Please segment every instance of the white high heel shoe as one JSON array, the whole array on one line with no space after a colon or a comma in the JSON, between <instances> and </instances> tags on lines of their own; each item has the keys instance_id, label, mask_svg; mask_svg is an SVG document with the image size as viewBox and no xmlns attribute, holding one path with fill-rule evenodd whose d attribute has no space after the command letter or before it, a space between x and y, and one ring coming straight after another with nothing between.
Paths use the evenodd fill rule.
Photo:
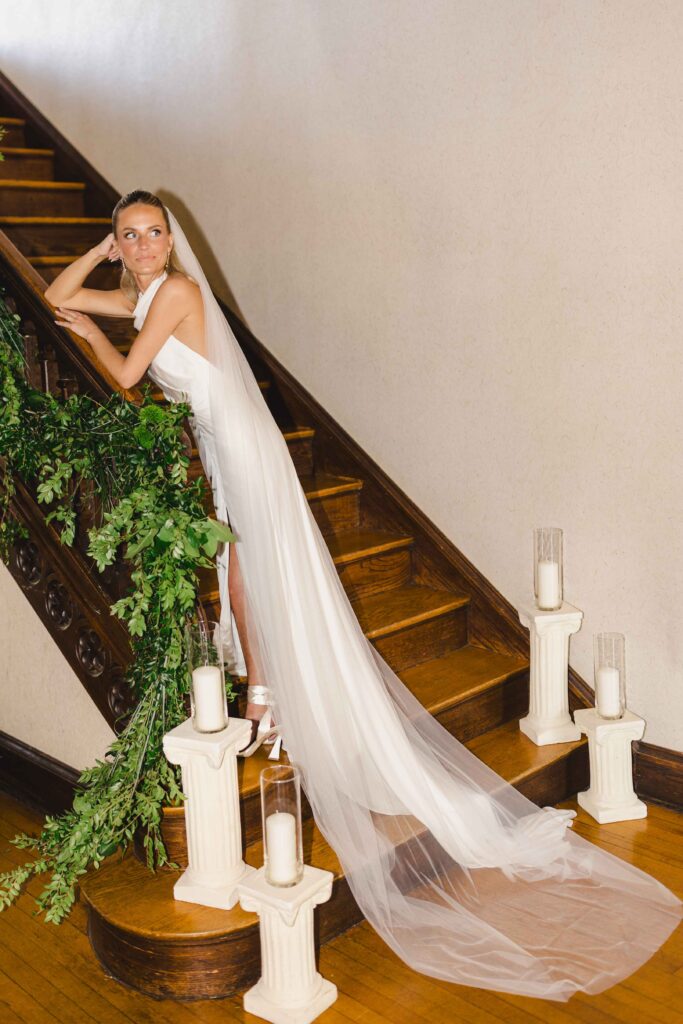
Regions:
<instances>
[{"instance_id":1,"label":"white high heel shoe","mask_svg":"<svg viewBox=\"0 0 683 1024\"><path fill-rule=\"evenodd\" d=\"M268 687L263 685L247 686L247 703L265 706L266 710L258 723L255 735L247 747L237 753L239 757L250 757L262 744L274 746L268 756L269 760L279 761L280 751L284 749L280 727L274 723L274 719L272 711L273 704L270 698L270 691Z\"/></svg>"}]
</instances>

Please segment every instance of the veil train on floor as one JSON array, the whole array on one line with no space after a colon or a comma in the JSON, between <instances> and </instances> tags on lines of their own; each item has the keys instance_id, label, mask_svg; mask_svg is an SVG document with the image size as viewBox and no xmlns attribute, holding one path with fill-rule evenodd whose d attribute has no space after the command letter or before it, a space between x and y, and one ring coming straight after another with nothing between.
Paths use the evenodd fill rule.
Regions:
<instances>
[{"instance_id":1,"label":"veil train on floor","mask_svg":"<svg viewBox=\"0 0 683 1024\"><path fill-rule=\"evenodd\" d=\"M552 1000L567 1000L576 990L596 994L629 975L657 950L681 920L681 901L658 881L570 831L573 812L535 806L448 733L417 701L363 634L301 487L285 441L269 411L254 376L175 216L168 210L177 255L185 271L200 285L204 305L207 354L211 363L210 404L213 436L201 442L211 449L224 507L236 536L248 612L249 642L273 694L291 762L298 764L317 825L337 855L359 907L390 947L412 968L446 981Z\"/></svg>"}]
</instances>

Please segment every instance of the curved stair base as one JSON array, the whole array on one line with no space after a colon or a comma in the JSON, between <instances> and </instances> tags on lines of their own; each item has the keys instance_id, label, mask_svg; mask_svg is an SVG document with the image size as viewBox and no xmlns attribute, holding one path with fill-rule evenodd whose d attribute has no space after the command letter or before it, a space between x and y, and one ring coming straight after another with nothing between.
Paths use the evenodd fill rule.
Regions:
<instances>
[{"instance_id":1,"label":"curved stair base","mask_svg":"<svg viewBox=\"0 0 683 1024\"><path fill-rule=\"evenodd\" d=\"M239 906L227 911L174 901L173 886L180 875L179 871L161 870L153 874L130 853L122 859L109 862L82 882L81 895L88 911L88 934L95 954L109 976L153 998L168 998L185 1001L226 997L255 983L261 974L258 915L244 912ZM324 944L361 920L362 916L337 865L331 900L316 910L316 945Z\"/></svg>"}]
</instances>

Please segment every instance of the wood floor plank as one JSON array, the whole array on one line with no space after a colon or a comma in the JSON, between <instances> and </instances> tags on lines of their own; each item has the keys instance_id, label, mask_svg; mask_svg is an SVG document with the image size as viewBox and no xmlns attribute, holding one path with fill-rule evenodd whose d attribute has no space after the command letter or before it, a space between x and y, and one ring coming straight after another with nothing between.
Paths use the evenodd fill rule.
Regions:
<instances>
[{"instance_id":1,"label":"wood floor plank","mask_svg":"<svg viewBox=\"0 0 683 1024\"><path fill-rule=\"evenodd\" d=\"M78 1004L78 994L72 990L71 994L64 993L59 986L42 971L37 971L34 963L28 963L14 950L14 939L10 939L11 945L8 945L8 938L5 932L0 938L0 961L3 965L3 970L44 1008L55 1015L62 1024L93 1024L95 1018Z\"/></svg>"},{"instance_id":2,"label":"wood floor plank","mask_svg":"<svg viewBox=\"0 0 683 1024\"><path fill-rule=\"evenodd\" d=\"M483 989L457 985L438 979L424 976L411 972L413 977L427 980L429 984L438 990L443 1000L443 993L451 993L455 991L464 1002L475 1007L483 1007L496 1018L511 1024L528 1024L528 1018L525 1012L505 1003L499 994ZM380 937L366 922L350 932L358 943L371 950L380 951L384 957L394 962L398 970L405 974L408 970L401 960L389 949Z\"/></svg>"},{"instance_id":3,"label":"wood floor plank","mask_svg":"<svg viewBox=\"0 0 683 1024\"><path fill-rule=\"evenodd\" d=\"M641 1024L681 1024L683 1017L679 1009L674 1003L668 1002L655 1001L636 990L635 986L628 987L622 984L614 987L603 994L599 997L604 1005L611 1007L616 1017L619 1012L623 1012L624 1016L617 1019L624 1020L636 1020Z\"/></svg>"},{"instance_id":4,"label":"wood floor plank","mask_svg":"<svg viewBox=\"0 0 683 1024\"><path fill-rule=\"evenodd\" d=\"M0 1005L6 1005L12 1014L25 1024L59 1024L58 1018L47 1011L15 982L0 970Z\"/></svg>"},{"instance_id":5,"label":"wood floor plank","mask_svg":"<svg viewBox=\"0 0 683 1024\"><path fill-rule=\"evenodd\" d=\"M0 914L0 945L10 946L13 952L38 976L50 982L65 996L75 1002L98 1024L128 1024L130 1018L122 1013L83 979L78 970L79 964L76 957L64 951L64 942L50 943L46 941L50 936L50 929L27 916L15 915L10 923ZM46 956L46 945L50 947L50 957Z\"/></svg>"},{"instance_id":6,"label":"wood floor plank","mask_svg":"<svg viewBox=\"0 0 683 1024\"><path fill-rule=\"evenodd\" d=\"M411 997L411 991L407 990L402 1004L389 999L375 988L374 981L368 972L359 972L338 949L330 944L326 949L325 961L332 969L328 976L341 989L364 1006L369 1007L381 1021L391 1021L395 1024L416 1024L420 1020L406 1003Z\"/></svg>"},{"instance_id":7,"label":"wood floor plank","mask_svg":"<svg viewBox=\"0 0 683 1024\"><path fill-rule=\"evenodd\" d=\"M455 1014L459 1019L466 1013L476 1012L477 1016L473 1019L479 1024L500 1024L501 1017L494 1015L482 1008L475 1009L459 996L459 986L451 986L447 998L445 992L432 985L431 980L425 976L417 976L412 987L418 997L416 1009L416 1018L449 1024ZM395 964L385 955L371 951L366 944L358 942L354 931L339 939L338 949L360 968L369 968L372 972L378 989L387 993L388 997L401 999L402 994L405 990L404 981L404 965L398 960Z\"/></svg>"},{"instance_id":8,"label":"wood floor plank","mask_svg":"<svg viewBox=\"0 0 683 1024\"><path fill-rule=\"evenodd\" d=\"M45 954L59 963L60 949L68 959L70 971L78 980L80 988L90 988L109 1002L113 1008L110 1017L104 1020L115 1022L117 1010L128 1021L138 1024L159 1024L160 1020L173 1024L196 1024L196 1019L190 1014L186 1005L167 1000L156 1001L125 987L114 980L107 977L93 955L87 936L67 921L57 927L47 925L33 914L33 906L28 897L23 897L1 916L15 927L25 927L25 921L20 925L16 923L16 914L23 914L26 920L30 920L41 934L40 942Z\"/></svg>"},{"instance_id":9,"label":"wood floor plank","mask_svg":"<svg viewBox=\"0 0 683 1024\"><path fill-rule=\"evenodd\" d=\"M0 1020L5 1024L23 1024L23 1019L21 1018L11 1010L8 1004L0 997Z\"/></svg>"}]
</instances>

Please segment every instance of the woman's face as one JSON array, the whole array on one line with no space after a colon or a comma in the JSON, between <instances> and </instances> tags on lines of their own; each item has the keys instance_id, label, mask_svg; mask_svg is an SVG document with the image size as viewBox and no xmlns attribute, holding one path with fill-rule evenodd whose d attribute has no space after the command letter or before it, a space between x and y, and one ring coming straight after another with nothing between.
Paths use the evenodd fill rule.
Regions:
<instances>
[{"instance_id":1,"label":"woman's face","mask_svg":"<svg viewBox=\"0 0 683 1024\"><path fill-rule=\"evenodd\" d=\"M164 269L173 243L173 239L166 226L162 212L157 207L140 203L136 203L119 212L117 223L116 238L125 266L135 275L144 278L159 276Z\"/></svg>"}]
</instances>

